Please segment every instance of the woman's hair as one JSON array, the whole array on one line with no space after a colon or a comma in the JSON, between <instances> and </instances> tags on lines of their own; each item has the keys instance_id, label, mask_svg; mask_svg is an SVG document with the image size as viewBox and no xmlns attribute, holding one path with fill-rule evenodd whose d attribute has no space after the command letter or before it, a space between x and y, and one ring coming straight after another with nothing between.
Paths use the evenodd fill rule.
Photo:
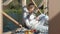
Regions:
<instances>
[{"instance_id":1,"label":"woman's hair","mask_svg":"<svg viewBox=\"0 0 60 34\"><path fill-rule=\"evenodd\" d=\"M35 5L33 3L29 3L28 6L33 5Z\"/></svg>"},{"instance_id":2,"label":"woman's hair","mask_svg":"<svg viewBox=\"0 0 60 34\"><path fill-rule=\"evenodd\" d=\"M27 7L28 9L31 8L35 7L33 3L29 3Z\"/></svg>"}]
</instances>

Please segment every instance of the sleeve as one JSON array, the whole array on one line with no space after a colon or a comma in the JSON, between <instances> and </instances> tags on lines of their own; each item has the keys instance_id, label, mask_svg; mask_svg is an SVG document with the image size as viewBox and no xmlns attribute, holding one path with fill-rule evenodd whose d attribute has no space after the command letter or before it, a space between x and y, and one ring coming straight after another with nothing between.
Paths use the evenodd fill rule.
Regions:
<instances>
[{"instance_id":1,"label":"sleeve","mask_svg":"<svg viewBox=\"0 0 60 34\"><path fill-rule=\"evenodd\" d=\"M23 7L24 13L23 12L23 17L24 21L28 27L32 27L31 26L29 23L30 22L28 18L27 17L29 14L29 12L26 7Z\"/></svg>"},{"instance_id":2,"label":"sleeve","mask_svg":"<svg viewBox=\"0 0 60 34\"><path fill-rule=\"evenodd\" d=\"M26 6L22 6L22 7L24 11L25 12L29 12Z\"/></svg>"},{"instance_id":3,"label":"sleeve","mask_svg":"<svg viewBox=\"0 0 60 34\"><path fill-rule=\"evenodd\" d=\"M28 13L24 13L24 22L25 22L27 27L31 28L30 22L29 19L28 19L26 14Z\"/></svg>"},{"instance_id":4,"label":"sleeve","mask_svg":"<svg viewBox=\"0 0 60 34\"><path fill-rule=\"evenodd\" d=\"M25 20L27 27L31 28L32 26L31 27L30 23L28 19Z\"/></svg>"},{"instance_id":5,"label":"sleeve","mask_svg":"<svg viewBox=\"0 0 60 34\"><path fill-rule=\"evenodd\" d=\"M27 17L29 14L29 12L26 6L21 7L23 8L23 18L27 18Z\"/></svg>"}]
</instances>

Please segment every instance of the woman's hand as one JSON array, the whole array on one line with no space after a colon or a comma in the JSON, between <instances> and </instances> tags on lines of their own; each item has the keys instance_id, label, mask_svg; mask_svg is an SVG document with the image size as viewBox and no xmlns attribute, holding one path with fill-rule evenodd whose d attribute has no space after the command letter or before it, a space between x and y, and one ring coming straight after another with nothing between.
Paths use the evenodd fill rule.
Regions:
<instances>
[{"instance_id":1,"label":"woman's hand","mask_svg":"<svg viewBox=\"0 0 60 34\"><path fill-rule=\"evenodd\" d=\"M36 20L39 20L39 17L36 17Z\"/></svg>"}]
</instances>

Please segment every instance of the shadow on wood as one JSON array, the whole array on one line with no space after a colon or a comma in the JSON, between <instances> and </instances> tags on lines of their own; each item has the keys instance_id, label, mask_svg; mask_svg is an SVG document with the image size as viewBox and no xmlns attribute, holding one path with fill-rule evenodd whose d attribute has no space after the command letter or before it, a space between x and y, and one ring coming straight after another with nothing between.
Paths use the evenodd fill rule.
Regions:
<instances>
[{"instance_id":1,"label":"shadow on wood","mask_svg":"<svg viewBox=\"0 0 60 34\"><path fill-rule=\"evenodd\" d=\"M60 11L58 14L51 19L50 18L49 25L49 34L60 34Z\"/></svg>"}]
</instances>

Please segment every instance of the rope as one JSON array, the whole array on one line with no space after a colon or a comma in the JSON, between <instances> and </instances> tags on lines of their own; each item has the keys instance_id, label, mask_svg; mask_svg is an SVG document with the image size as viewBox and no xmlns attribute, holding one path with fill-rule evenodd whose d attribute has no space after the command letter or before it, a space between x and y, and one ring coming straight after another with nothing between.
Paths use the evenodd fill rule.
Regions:
<instances>
[{"instance_id":1,"label":"rope","mask_svg":"<svg viewBox=\"0 0 60 34\"><path fill-rule=\"evenodd\" d=\"M38 7L37 7L36 2L35 4L34 0L32 0L32 1L36 7L37 8L38 8L38 11L42 14L42 13Z\"/></svg>"}]
</instances>

